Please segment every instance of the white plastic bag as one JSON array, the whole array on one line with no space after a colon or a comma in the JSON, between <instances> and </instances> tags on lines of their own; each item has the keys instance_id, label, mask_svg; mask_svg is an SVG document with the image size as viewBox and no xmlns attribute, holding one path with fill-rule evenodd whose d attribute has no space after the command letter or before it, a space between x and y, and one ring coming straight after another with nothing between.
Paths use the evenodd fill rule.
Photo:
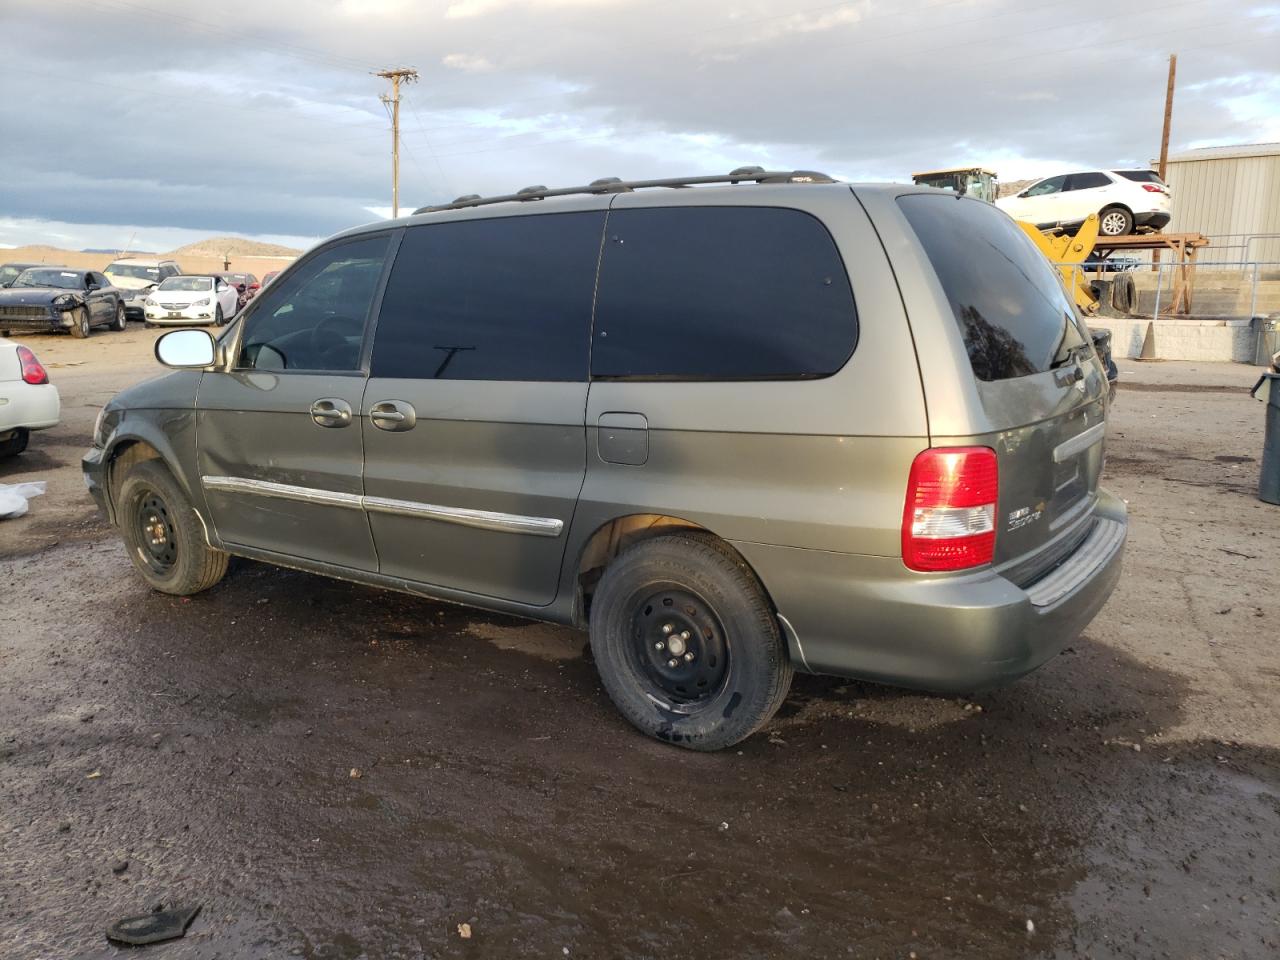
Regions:
<instances>
[{"instance_id":1,"label":"white plastic bag","mask_svg":"<svg viewBox=\"0 0 1280 960\"><path fill-rule=\"evenodd\" d=\"M46 481L12 484L0 484L0 520L20 517L28 512L28 499L35 496L43 495L46 491Z\"/></svg>"}]
</instances>

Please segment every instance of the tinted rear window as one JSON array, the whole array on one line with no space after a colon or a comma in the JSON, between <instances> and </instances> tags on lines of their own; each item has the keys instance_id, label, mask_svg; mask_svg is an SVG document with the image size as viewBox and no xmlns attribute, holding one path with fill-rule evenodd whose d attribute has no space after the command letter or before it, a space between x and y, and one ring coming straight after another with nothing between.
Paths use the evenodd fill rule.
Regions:
<instances>
[{"instance_id":1,"label":"tinted rear window","mask_svg":"<svg viewBox=\"0 0 1280 960\"><path fill-rule=\"evenodd\" d=\"M1155 171L1144 170L1134 170L1130 171L1114 171L1121 177L1134 182L1147 182L1159 184L1163 184L1163 182Z\"/></svg>"},{"instance_id":2,"label":"tinted rear window","mask_svg":"<svg viewBox=\"0 0 1280 960\"><path fill-rule=\"evenodd\" d=\"M820 220L792 209L743 207L681 207L611 211L601 266L591 363L593 376L699 380L782 379L826 376L839 370L851 354L857 338L857 318L849 280L835 243Z\"/></svg>"},{"instance_id":3,"label":"tinted rear window","mask_svg":"<svg viewBox=\"0 0 1280 960\"><path fill-rule=\"evenodd\" d=\"M587 379L592 299L605 217L602 211L461 221L408 228L401 245L384 296L375 337L371 374L376 377L530 381L570 381Z\"/></svg>"},{"instance_id":4,"label":"tinted rear window","mask_svg":"<svg viewBox=\"0 0 1280 960\"><path fill-rule=\"evenodd\" d=\"M900 197L898 202L934 268L960 328L975 376L986 381L1010 379L1044 372L1066 358L1070 349L1085 343L1058 274L1013 220L994 206L976 200L919 194Z\"/></svg>"}]
</instances>

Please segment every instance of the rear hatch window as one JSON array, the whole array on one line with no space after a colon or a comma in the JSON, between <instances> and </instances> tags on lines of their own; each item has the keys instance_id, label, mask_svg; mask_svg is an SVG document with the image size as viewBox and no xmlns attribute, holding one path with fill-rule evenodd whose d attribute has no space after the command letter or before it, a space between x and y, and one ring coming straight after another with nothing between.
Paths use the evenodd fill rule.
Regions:
<instances>
[{"instance_id":1,"label":"rear hatch window","mask_svg":"<svg viewBox=\"0 0 1280 960\"><path fill-rule=\"evenodd\" d=\"M1133 182L1144 183L1152 183L1162 186L1166 186L1156 172L1148 170L1122 170L1114 172L1123 178Z\"/></svg>"},{"instance_id":2,"label":"rear hatch window","mask_svg":"<svg viewBox=\"0 0 1280 960\"><path fill-rule=\"evenodd\" d=\"M898 197L898 203L929 258L959 326L975 376L984 381L1008 380L1042 373L1073 362L1073 352L1087 343L1056 271L1012 219L992 205L976 200L929 194L915 194Z\"/></svg>"}]
</instances>

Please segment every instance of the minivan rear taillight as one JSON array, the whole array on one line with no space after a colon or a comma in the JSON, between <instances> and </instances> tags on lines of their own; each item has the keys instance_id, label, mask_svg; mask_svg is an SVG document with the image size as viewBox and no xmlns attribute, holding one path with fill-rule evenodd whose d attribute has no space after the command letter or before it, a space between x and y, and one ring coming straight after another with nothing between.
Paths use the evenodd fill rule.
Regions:
<instances>
[{"instance_id":1,"label":"minivan rear taillight","mask_svg":"<svg viewBox=\"0 0 1280 960\"><path fill-rule=\"evenodd\" d=\"M1152 183L1144 183L1140 186L1147 192L1160 193L1165 193L1166 191L1163 187Z\"/></svg>"},{"instance_id":2,"label":"minivan rear taillight","mask_svg":"<svg viewBox=\"0 0 1280 960\"><path fill-rule=\"evenodd\" d=\"M986 447L929 448L916 457L910 470L902 529L903 561L908 568L920 571L950 571L975 567L991 562L994 553L996 504L998 497L998 465L995 451Z\"/></svg>"},{"instance_id":3,"label":"minivan rear taillight","mask_svg":"<svg viewBox=\"0 0 1280 960\"><path fill-rule=\"evenodd\" d=\"M19 345L16 352L20 363L22 378L27 384L38 385L47 384L49 379L46 371L29 348Z\"/></svg>"}]
</instances>

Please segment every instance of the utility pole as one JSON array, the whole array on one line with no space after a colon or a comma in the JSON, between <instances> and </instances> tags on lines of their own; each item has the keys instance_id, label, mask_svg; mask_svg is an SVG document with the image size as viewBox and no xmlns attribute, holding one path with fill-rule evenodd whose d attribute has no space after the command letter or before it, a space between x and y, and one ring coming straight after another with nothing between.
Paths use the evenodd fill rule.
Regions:
<instances>
[{"instance_id":1,"label":"utility pole","mask_svg":"<svg viewBox=\"0 0 1280 960\"><path fill-rule=\"evenodd\" d=\"M1159 178L1167 183L1166 176L1167 157L1171 130L1171 122L1176 72L1177 54L1170 54L1169 61L1167 85L1163 121L1161 144L1157 171ZM1152 269L1158 271L1160 262L1160 250L1154 250L1152 256Z\"/></svg>"},{"instance_id":2,"label":"utility pole","mask_svg":"<svg viewBox=\"0 0 1280 960\"><path fill-rule=\"evenodd\" d=\"M418 79L417 71L410 68L397 68L376 72L376 76L392 81L392 94L388 96L384 94L379 96L382 103L391 105L392 133L393 218L398 217L399 204L398 197L399 171L399 120L400 88L401 83L412 83Z\"/></svg>"},{"instance_id":3,"label":"utility pole","mask_svg":"<svg viewBox=\"0 0 1280 960\"><path fill-rule=\"evenodd\" d=\"M1163 123L1161 146L1159 158L1158 174L1161 180L1165 180L1167 159L1171 128L1171 122L1175 83L1177 54L1170 54L1169 61L1167 87Z\"/></svg>"}]
</instances>

